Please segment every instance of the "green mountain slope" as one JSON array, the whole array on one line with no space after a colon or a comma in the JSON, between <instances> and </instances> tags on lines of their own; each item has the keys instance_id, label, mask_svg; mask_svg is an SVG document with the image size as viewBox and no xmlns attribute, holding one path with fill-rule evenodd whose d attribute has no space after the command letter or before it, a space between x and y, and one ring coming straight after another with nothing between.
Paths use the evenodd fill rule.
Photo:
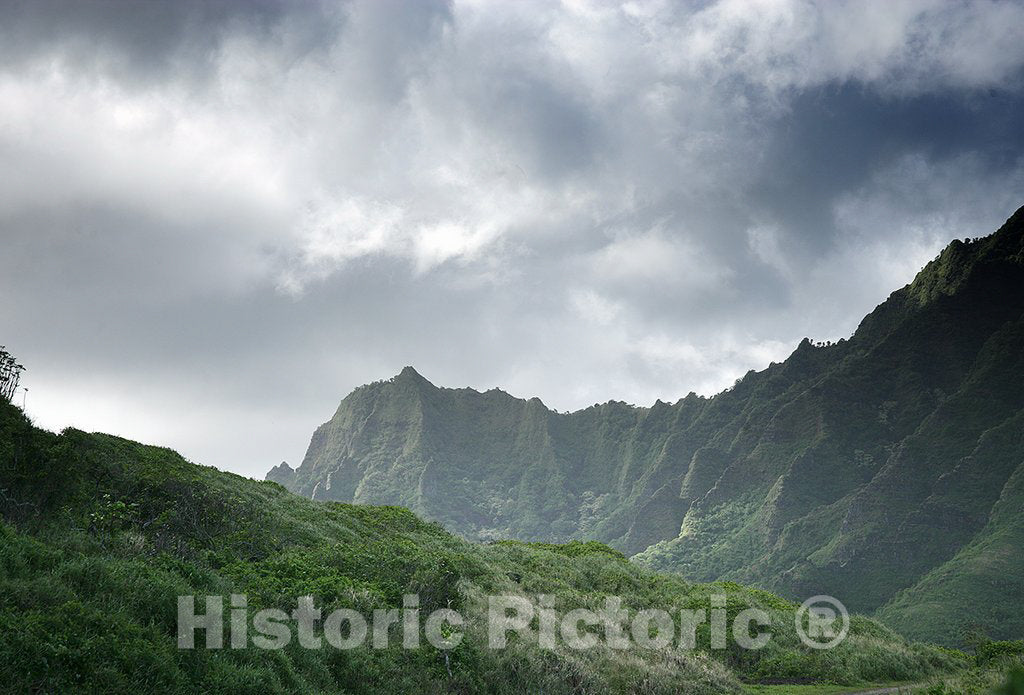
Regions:
<instances>
[{"instance_id":1,"label":"green mountain slope","mask_svg":"<svg viewBox=\"0 0 1024 695\"><path fill-rule=\"evenodd\" d=\"M293 495L274 483L258 482L188 463L174 452L105 435L69 430L57 435L33 428L21 411L0 400L0 682L5 692L349 693L534 692L741 693L741 681L782 680L839 682L919 680L959 669L966 663L960 654L910 643L871 619L854 616L848 639L832 651L810 650L798 641L793 622L796 605L765 592L727 583L699 585L643 568L597 542L549 546L510 542L482 546L464 541L402 509L316 502ZM176 648L178 595L246 595L249 609L295 609L297 597L310 594L325 612L345 606L363 613L399 607L408 593L417 593L423 615L436 608L457 609L466 619L463 641L449 652L423 643L415 649L401 649L400 626L392 626L386 648L304 648L294 640L279 650L227 647L213 650ZM607 595L621 596L627 610L708 607L712 594L726 594L729 618L751 606L768 613L773 640L758 651L741 650L732 636L724 649L712 649L706 624L697 629L697 648L615 650L603 643L582 652L559 644L544 650L529 636L513 640L506 649L487 648L485 595L552 596L555 610L600 606Z\"/></svg>"},{"instance_id":2,"label":"green mountain slope","mask_svg":"<svg viewBox=\"0 0 1024 695\"><path fill-rule=\"evenodd\" d=\"M748 374L731 389L710 399L691 395L675 403L642 408L611 402L566 415L550 411L538 399L520 400L502 392L437 388L409 367L391 380L361 387L344 399L332 419L316 430L300 468L275 468L274 479L312 499L402 504L470 539L514 537L548 541L588 538L606 542L654 568L676 571L694 580L731 579L761 586L793 598L822 592L837 595L858 610L871 613L896 600L914 602L916 584L992 534L997 502L1015 491L1006 486L1023 459L1013 447L996 447L1000 432L1012 431L1024 404L1024 208L993 235L973 241L954 241L910 283L867 316L850 339L822 346L805 340L785 362ZM908 633L955 643L963 627L955 609L925 629L910 619L900 623ZM1017 636L1022 606L985 625L997 636Z\"/></svg>"},{"instance_id":3,"label":"green mountain slope","mask_svg":"<svg viewBox=\"0 0 1024 695\"><path fill-rule=\"evenodd\" d=\"M949 560L931 570L910 588L898 592L895 597L878 611L878 616L888 624L906 633L914 633L926 639L943 640L948 625L957 625L1004 637L1024 635L1024 616L1017 607L1024 592L1024 576L1021 572L1020 552L1024 545L1024 464L1020 464L1006 484L986 526ZM1022 418L1018 417L1012 425L1015 430L1001 433L1016 438L1018 460L1024 460L1020 447L1024 430Z\"/></svg>"}]
</instances>

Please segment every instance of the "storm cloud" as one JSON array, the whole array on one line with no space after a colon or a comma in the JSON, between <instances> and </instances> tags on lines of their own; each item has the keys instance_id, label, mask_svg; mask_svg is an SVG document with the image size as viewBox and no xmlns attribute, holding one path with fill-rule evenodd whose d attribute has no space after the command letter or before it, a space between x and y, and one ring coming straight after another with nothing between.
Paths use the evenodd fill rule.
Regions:
<instances>
[{"instance_id":1,"label":"storm cloud","mask_svg":"<svg viewBox=\"0 0 1024 695\"><path fill-rule=\"evenodd\" d=\"M746 0L705 3L391 2L0 2L0 338L26 366L27 410L41 425L103 430L172 446L197 461L256 476L284 458L297 463L313 430L351 388L413 366L436 384L506 389L565 411L612 398L643 404L721 390L750 369L786 358L801 338L838 339L953 238L990 234L1024 199L1024 3L921 0L875 3Z\"/></svg>"}]
</instances>

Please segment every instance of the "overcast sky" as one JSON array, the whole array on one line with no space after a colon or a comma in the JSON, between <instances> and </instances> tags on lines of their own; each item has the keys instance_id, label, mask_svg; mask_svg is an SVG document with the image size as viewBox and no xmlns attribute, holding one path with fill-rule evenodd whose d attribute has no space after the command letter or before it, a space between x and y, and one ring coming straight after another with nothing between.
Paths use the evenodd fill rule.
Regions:
<instances>
[{"instance_id":1,"label":"overcast sky","mask_svg":"<svg viewBox=\"0 0 1024 695\"><path fill-rule=\"evenodd\" d=\"M174 447L194 461L258 477L282 459L299 464L311 434L352 388L413 366L436 385L495 387L566 410L614 399L641 404L722 390L745 372L785 358L801 338L849 337L860 319L953 238L989 234L1024 201L1024 2L776 0L678 3L486 2L43 2L0 3L0 341L26 365L27 411L42 427L99 430Z\"/></svg>"}]
</instances>

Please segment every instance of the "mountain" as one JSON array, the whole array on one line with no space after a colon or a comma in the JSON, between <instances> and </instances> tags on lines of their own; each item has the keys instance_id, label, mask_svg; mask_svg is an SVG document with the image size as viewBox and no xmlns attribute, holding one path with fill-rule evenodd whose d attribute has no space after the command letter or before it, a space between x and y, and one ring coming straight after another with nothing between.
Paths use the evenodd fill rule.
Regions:
<instances>
[{"instance_id":1,"label":"mountain","mask_svg":"<svg viewBox=\"0 0 1024 695\"><path fill-rule=\"evenodd\" d=\"M815 682L853 684L868 681L905 681L964 674L965 655L920 644L913 645L873 620L853 615L847 640L827 652L801 644L794 626L797 605L765 592L729 583L701 585L647 570L598 542L549 545L512 542L475 546L401 508L360 506L303 499L270 482L259 482L190 463L171 450L69 429L58 435L34 428L21 411L0 398L0 682L9 693L421 693L746 693L743 682ZM673 641L663 649L616 649L602 641L588 650L571 649L562 642L542 648L534 631L515 638L504 648L489 648L486 621L489 595L511 595L530 602L547 595L557 616L579 607L597 608L609 596L620 596L630 619L641 608L706 610L722 594L730 621L749 607L764 610L772 637L760 650L741 650L733 631L720 649L712 642L706 624L697 629L695 649ZM364 640L351 648L304 645L302 633L273 649L255 647L258 610L282 610L273 623L284 627L301 596L310 596L325 616L342 607L372 618L373 643ZM412 625L417 636L434 609L456 610L465 620L458 645L442 650L422 638L418 646L403 649L408 615L378 632L378 614L397 613L408 593L417 595L421 618ZM206 596L237 607L236 595L245 597L247 611L223 610L224 648L204 648L201 632L192 648L178 648L178 600L191 594L201 615ZM315 621L311 634L326 640L327 621Z\"/></svg>"},{"instance_id":2,"label":"mountain","mask_svg":"<svg viewBox=\"0 0 1024 695\"><path fill-rule=\"evenodd\" d=\"M291 484L294 477L294 471L285 460L273 468L266 474L265 479L269 481L278 483L286 487Z\"/></svg>"},{"instance_id":3,"label":"mountain","mask_svg":"<svg viewBox=\"0 0 1024 695\"><path fill-rule=\"evenodd\" d=\"M805 339L785 362L745 375L734 387L709 399L691 394L673 404L658 402L648 409L613 401L568 414L551 411L539 399L521 400L503 392L437 388L409 366L393 379L360 387L343 400L333 417L315 431L301 466L274 474L294 492L313 499L403 505L469 539L519 538L558 542L574 538L603 541L654 568L678 572L695 581L730 579L754 584L794 598L820 593L836 595L857 611L876 612L911 636L957 644L964 629L983 629L1000 638L1024 634L1024 561L1018 551L1024 533L1024 233L1024 207L990 237L953 242L912 281L869 314L849 339L821 345Z\"/></svg>"}]
</instances>

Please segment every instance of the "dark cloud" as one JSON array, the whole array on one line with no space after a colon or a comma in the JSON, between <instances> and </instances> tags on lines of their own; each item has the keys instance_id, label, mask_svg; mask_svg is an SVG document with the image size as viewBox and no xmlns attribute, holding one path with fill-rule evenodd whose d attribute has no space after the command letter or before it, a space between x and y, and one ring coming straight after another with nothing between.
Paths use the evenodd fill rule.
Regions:
<instances>
[{"instance_id":1,"label":"dark cloud","mask_svg":"<svg viewBox=\"0 0 1024 695\"><path fill-rule=\"evenodd\" d=\"M872 175L912 153L919 153L938 165L968 153L980 158L990 176L997 177L1017 170L1024 147L1024 91L990 88L953 90L904 95L885 94L858 83L827 84L795 95L773 136L755 191L757 201L790 229L802 234L808 243L828 247L836 231L831 208L837 196L865 185Z\"/></svg>"},{"instance_id":2,"label":"dark cloud","mask_svg":"<svg viewBox=\"0 0 1024 695\"><path fill-rule=\"evenodd\" d=\"M0 7L4 20L0 28L0 55L6 64L22 67L31 61L52 59L56 54L81 71L95 70L142 87L152 80L203 79L215 70L225 41L238 32L251 34L268 43L275 41L275 30L285 24L302 38L290 44L294 55L300 56L314 47L329 45L337 35L334 23L324 21L325 15L337 16L327 4L318 2L284 3L273 0L187 0L144 2L105 0L70 2L59 0L5 0Z\"/></svg>"},{"instance_id":3,"label":"dark cloud","mask_svg":"<svg viewBox=\"0 0 1024 695\"><path fill-rule=\"evenodd\" d=\"M1020 27L1024 6L1018 2L853 4L725 1L700 4L278 2L0 3L0 168L8 174L0 191L0 318L4 341L28 365L29 411L48 427L75 424L170 444L197 460L252 474L300 456L310 433L349 389L412 364L441 385L501 386L565 410L614 397L644 403L723 388L744 372L784 357L802 336L837 339L951 238L988 233L1018 205L1024 185Z\"/></svg>"}]
</instances>

